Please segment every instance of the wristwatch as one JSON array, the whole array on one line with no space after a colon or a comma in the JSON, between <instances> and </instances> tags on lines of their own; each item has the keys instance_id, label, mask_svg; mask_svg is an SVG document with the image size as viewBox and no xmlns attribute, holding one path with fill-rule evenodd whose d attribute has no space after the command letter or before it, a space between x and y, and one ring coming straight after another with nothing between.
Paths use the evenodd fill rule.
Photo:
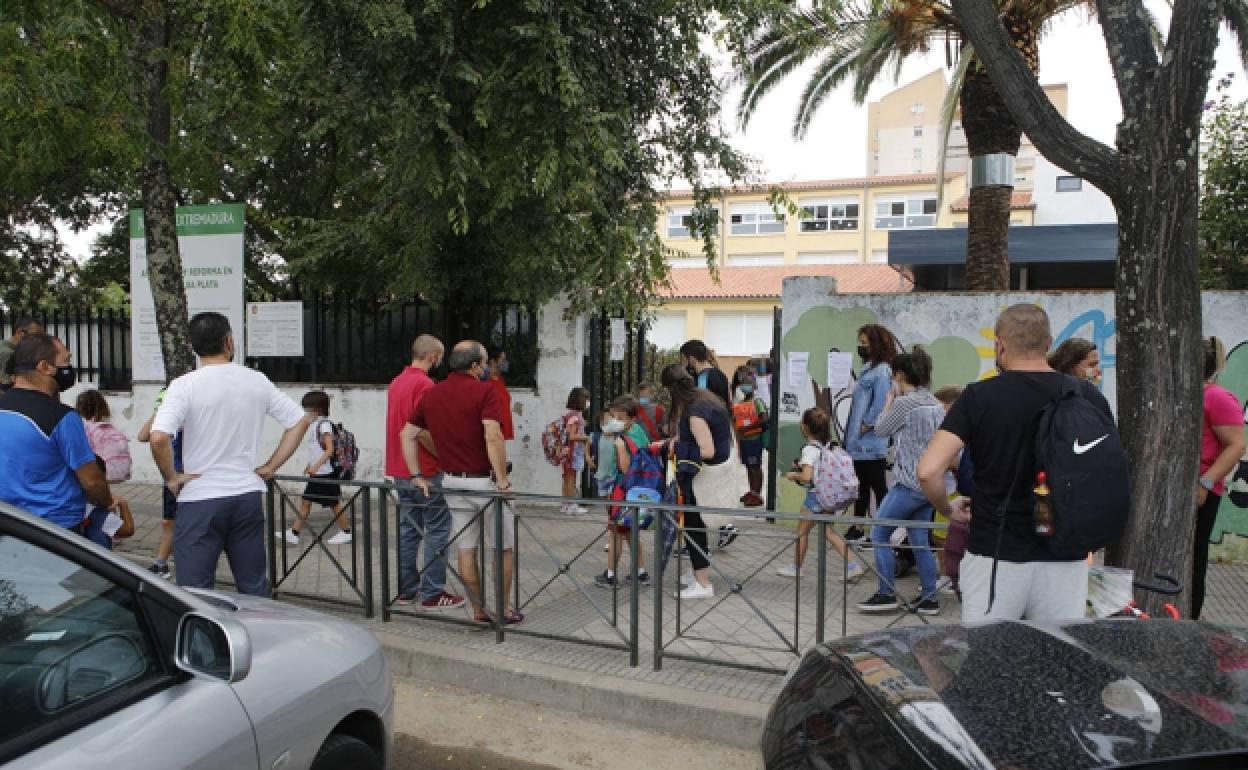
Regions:
<instances>
[{"instance_id":1,"label":"wristwatch","mask_svg":"<svg viewBox=\"0 0 1248 770\"><path fill-rule=\"evenodd\" d=\"M1212 491L1214 484L1213 482L1203 478L1200 478L1198 481L1199 486L1200 486L1208 491Z\"/></svg>"}]
</instances>

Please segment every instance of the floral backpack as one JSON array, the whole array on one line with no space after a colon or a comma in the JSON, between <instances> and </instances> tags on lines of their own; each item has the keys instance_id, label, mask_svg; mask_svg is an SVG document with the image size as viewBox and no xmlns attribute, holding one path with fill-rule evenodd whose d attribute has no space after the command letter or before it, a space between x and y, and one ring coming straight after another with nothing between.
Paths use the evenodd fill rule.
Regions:
<instances>
[{"instance_id":1,"label":"floral backpack","mask_svg":"<svg viewBox=\"0 0 1248 770\"><path fill-rule=\"evenodd\" d=\"M565 415L554 420L545 427L542 436L542 447L547 462L554 466L560 466L565 464L569 453L570 445L568 431L567 416Z\"/></svg>"},{"instance_id":2,"label":"floral backpack","mask_svg":"<svg viewBox=\"0 0 1248 770\"><path fill-rule=\"evenodd\" d=\"M833 444L820 446L820 456L814 475L813 486L819 505L826 511L840 511L858 499L859 481L855 472L851 456L842 448Z\"/></svg>"}]
</instances>

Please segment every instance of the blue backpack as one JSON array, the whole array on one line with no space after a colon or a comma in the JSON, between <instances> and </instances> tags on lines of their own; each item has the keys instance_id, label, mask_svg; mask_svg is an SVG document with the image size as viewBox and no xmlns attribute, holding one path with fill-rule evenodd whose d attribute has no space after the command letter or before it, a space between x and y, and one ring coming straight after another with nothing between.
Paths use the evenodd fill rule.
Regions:
<instances>
[{"instance_id":1,"label":"blue backpack","mask_svg":"<svg viewBox=\"0 0 1248 770\"><path fill-rule=\"evenodd\" d=\"M625 435L623 439L630 456L629 470L619 479L612 493L612 501L638 500L658 502L661 498L666 486L666 474L662 460L646 448L639 448L631 438ZM609 511L610 520L622 528L631 527L633 508L621 506L612 506ZM652 523L653 517L648 510L642 509L640 527L645 530ZM655 494L651 495L641 490L650 490Z\"/></svg>"}]
</instances>

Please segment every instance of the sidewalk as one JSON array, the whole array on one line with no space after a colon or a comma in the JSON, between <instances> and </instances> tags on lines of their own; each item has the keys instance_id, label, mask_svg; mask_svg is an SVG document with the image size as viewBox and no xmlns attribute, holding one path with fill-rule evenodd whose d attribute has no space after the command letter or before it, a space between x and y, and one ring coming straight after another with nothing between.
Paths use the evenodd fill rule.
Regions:
<instances>
[{"instance_id":1,"label":"sidewalk","mask_svg":"<svg viewBox=\"0 0 1248 770\"><path fill-rule=\"evenodd\" d=\"M505 644L497 644L493 630L438 621L468 618L466 610L429 617L396 607L390 623L381 621L379 523L374 519L374 579L378 600L378 617L367 621L361 608L351 615L374 630L411 675L437 679L440 671L463 685L471 665L482 665L479 687L500 695L510 684L491 687L489 671L526 671L545 682L548 697L557 702L591 697L582 688L598 680L629 691L629 684L650 686L682 701L678 694L716 700L719 709L759 718L780 688L781 677L774 674L665 657L661 671L653 671L654 586L640 590L638 631L641 654L638 668L630 667L626 641L629 630L629 592L620 589L612 625L612 592L593 586L593 576L605 567L601 521L533 509L520 518L517 535L519 603L527 619L518 631L565 636L624 648L614 649L507 632ZM744 525L737 541L712 559L742 590L738 595L724 589L729 581L713 573L717 591L715 601L684 602L677 611L674 564L664 581L663 641L666 651L748 666L784 669L795 659L788 644L804 651L815 643L815 539L798 592L793 581L773 574L791 558L791 531L760 522ZM279 564L292 565L305 552L309 553L279 589L279 596L293 591L341 601L358 600L345 573L363 584L363 534L358 528L353 545L319 548L306 533L302 543L279 550ZM877 589L871 574L847 589L848 611L842 613L841 561L829 552L825 639L839 638L844 619L846 634L860 633L894 624L915 625L925 620L913 615L864 615L852 607ZM1248 626L1248 565L1212 564L1209 569L1206 617L1212 622ZM137 533L117 550L143 564L150 562L159 538L160 487L127 483L117 489L132 502ZM942 596L943 614L926 620L936 623L959 622L961 612L954 597ZM917 577L898 580L897 593L905 598L918 593ZM661 719L663 711L652 703L639 701L631 706L616 703L612 708L654 709L646 718ZM328 512L314 511L312 522L320 530L329 523ZM533 678L525 694L533 700L540 689ZM223 559L218 575L228 582L229 571ZM567 673L562 684L553 684L557 669ZM651 566L646 538L646 567ZM328 554L341 562L341 573Z\"/></svg>"}]
</instances>

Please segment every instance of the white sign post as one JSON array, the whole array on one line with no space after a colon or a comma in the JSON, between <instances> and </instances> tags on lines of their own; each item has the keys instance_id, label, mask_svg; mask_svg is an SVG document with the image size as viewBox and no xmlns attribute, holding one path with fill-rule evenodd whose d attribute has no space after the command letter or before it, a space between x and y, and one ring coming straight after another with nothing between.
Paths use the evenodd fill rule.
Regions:
<instances>
[{"instance_id":1,"label":"white sign post","mask_svg":"<svg viewBox=\"0 0 1248 770\"><path fill-rule=\"evenodd\" d=\"M247 354L252 357L304 357L303 306L300 301L289 302L259 302L247 304Z\"/></svg>"},{"instance_id":2,"label":"white sign post","mask_svg":"<svg viewBox=\"0 0 1248 770\"><path fill-rule=\"evenodd\" d=\"M244 266L243 257L244 204L222 204L180 207L176 211L178 243L182 261L189 315L209 311L220 312L228 318L233 331L237 362L244 359L243 323ZM141 209L130 211L133 379L138 382L164 382L166 377L150 284L148 278L143 217Z\"/></svg>"}]
</instances>

